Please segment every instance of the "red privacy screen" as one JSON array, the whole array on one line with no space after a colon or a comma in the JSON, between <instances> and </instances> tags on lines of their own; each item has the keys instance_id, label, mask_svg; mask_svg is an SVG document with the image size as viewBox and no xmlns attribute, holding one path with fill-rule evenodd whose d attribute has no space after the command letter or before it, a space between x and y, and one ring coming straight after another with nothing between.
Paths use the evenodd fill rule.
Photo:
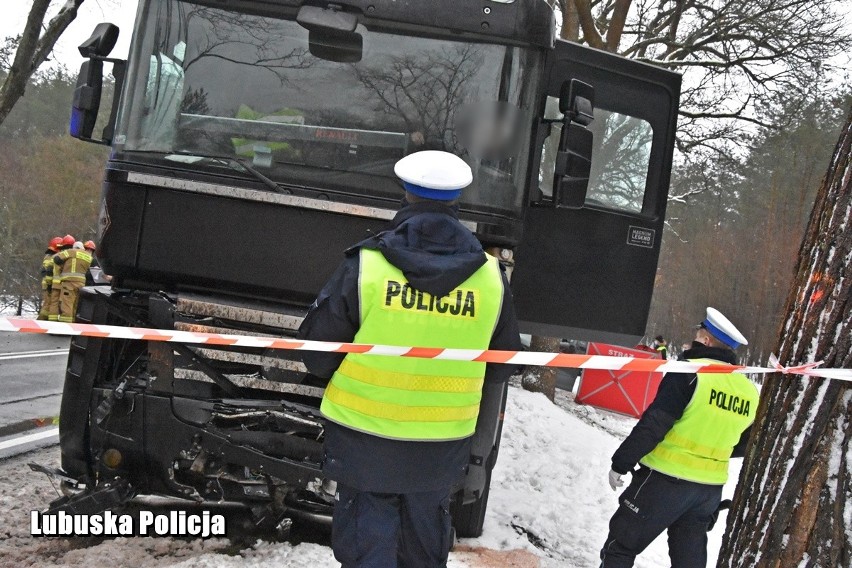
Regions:
<instances>
[{"instance_id":1,"label":"red privacy screen","mask_svg":"<svg viewBox=\"0 0 852 568\"><path fill-rule=\"evenodd\" d=\"M581 380L575 399L576 402L624 414L638 418L652 401L656 395L663 373L657 373L630 371L614 371L586 369L582 371ZM599 343L588 343L587 354L596 355L644 358L657 358L657 353Z\"/></svg>"}]
</instances>

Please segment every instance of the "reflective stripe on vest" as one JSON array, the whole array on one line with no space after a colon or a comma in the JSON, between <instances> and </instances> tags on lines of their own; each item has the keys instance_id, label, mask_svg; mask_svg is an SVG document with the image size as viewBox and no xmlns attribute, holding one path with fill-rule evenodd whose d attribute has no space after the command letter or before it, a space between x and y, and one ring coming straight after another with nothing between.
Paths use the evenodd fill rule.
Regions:
<instances>
[{"instance_id":1,"label":"reflective stripe on vest","mask_svg":"<svg viewBox=\"0 0 852 568\"><path fill-rule=\"evenodd\" d=\"M347 354L325 392L320 411L328 419L350 428L386 438L418 441L462 439L470 436L475 430L485 370L484 362L457 361ZM457 288L440 299L410 286L401 271L388 262L378 250L360 249L359 295L361 323L354 340L359 343L463 349L487 349L502 306L503 284L498 261L487 255L487 262Z\"/></svg>"},{"instance_id":2,"label":"reflective stripe on vest","mask_svg":"<svg viewBox=\"0 0 852 568\"><path fill-rule=\"evenodd\" d=\"M695 391L681 418L676 422L664 439L648 454L641 459L640 463L670 476L705 484L723 485L728 479L728 464L734 447L739 441L742 434L753 422L756 415L759 397L757 389L745 375L737 373L728 374L698 373ZM712 360L690 360L695 362L718 363Z\"/></svg>"},{"instance_id":3,"label":"reflective stripe on vest","mask_svg":"<svg viewBox=\"0 0 852 568\"><path fill-rule=\"evenodd\" d=\"M64 262L61 266L60 281L70 281L85 282L85 275L92 261L92 256L88 253L82 250L76 249L68 249L59 253Z\"/></svg>"}]
</instances>

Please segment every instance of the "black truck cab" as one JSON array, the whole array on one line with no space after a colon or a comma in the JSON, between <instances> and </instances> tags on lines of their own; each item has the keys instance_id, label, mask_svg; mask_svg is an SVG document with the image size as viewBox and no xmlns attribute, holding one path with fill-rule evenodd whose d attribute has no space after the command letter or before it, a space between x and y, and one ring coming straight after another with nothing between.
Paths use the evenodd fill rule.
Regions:
<instances>
[{"instance_id":1,"label":"black truck cab","mask_svg":"<svg viewBox=\"0 0 852 568\"><path fill-rule=\"evenodd\" d=\"M424 149L445 149L471 165L475 181L463 194L459 217L489 251L511 268L516 308L524 333L630 343L644 334L660 247L674 143L680 76L661 69L556 39L554 14L544 0L486 0L477 4L447 0L341 0L331 3L296 0L140 0L128 61L108 58L118 28L103 23L80 49L85 58L73 104L71 135L111 146L101 199L99 257L112 286L86 288L81 298L78 321L256 335L293 336L307 308L351 244L386 226L403 194L392 167L403 156ZM80 485L51 507L87 511L120 506L133 496L154 493L196 500L245 502L264 520L302 515L325 520L332 506L320 469L323 420L316 409L323 390L292 353L253 349L177 346L136 341L78 338L72 344L61 414L62 474ZM485 390L469 474L453 505L460 535L480 534L491 472L497 457L506 387ZM104 62L112 63L116 94L110 110L100 106ZM99 114L107 124L99 138L92 135Z\"/></svg>"}]
</instances>

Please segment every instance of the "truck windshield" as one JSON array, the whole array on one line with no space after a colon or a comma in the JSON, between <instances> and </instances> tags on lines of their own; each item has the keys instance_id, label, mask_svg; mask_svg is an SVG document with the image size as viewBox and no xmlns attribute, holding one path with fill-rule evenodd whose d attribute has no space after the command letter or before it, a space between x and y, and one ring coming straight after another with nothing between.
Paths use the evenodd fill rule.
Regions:
<instances>
[{"instance_id":1,"label":"truck windshield","mask_svg":"<svg viewBox=\"0 0 852 568\"><path fill-rule=\"evenodd\" d=\"M535 50L494 44L460 42L370 30L360 24L355 31L363 37L363 51L358 62L336 62L314 56L309 52L309 32L295 21L241 13L175 0L149 0L140 7L140 16L115 145L118 151L155 153L193 168L193 156L226 156L245 161L276 182L351 194L399 199L401 186L393 173L393 164L406 154L425 149L447 150L464 158L474 170L474 184L465 193L462 208L515 217L520 214L541 55Z\"/></svg>"}]
</instances>

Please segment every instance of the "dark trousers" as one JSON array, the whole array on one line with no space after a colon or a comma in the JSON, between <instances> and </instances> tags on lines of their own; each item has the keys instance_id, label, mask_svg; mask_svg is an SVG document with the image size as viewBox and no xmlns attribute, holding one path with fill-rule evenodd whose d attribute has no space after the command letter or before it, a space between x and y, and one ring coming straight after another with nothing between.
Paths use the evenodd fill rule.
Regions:
<instances>
[{"instance_id":1,"label":"dark trousers","mask_svg":"<svg viewBox=\"0 0 852 568\"><path fill-rule=\"evenodd\" d=\"M633 474L631 483L619 498L619 508L610 520L609 533L600 554L602 561L601 568L632 568L636 556L667 528L669 553L673 568L705 568L707 560L707 531L714 519L721 499L722 486L701 484L677 479L640 466L639 471Z\"/></svg>"},{"instance_id":2,"label":"dark trousers","mask_svg":"<svg viewBox=\"0 0 852 568\"><path fill-rule=\"evenodd\" d=\"M338 483L333 517L332 546L335 558L342 564L342 568L432 568L445 567L451 545L451 522L449 512L450 489L429 492L397 494L363 492Z\"/></svg>"}]
</instances>

